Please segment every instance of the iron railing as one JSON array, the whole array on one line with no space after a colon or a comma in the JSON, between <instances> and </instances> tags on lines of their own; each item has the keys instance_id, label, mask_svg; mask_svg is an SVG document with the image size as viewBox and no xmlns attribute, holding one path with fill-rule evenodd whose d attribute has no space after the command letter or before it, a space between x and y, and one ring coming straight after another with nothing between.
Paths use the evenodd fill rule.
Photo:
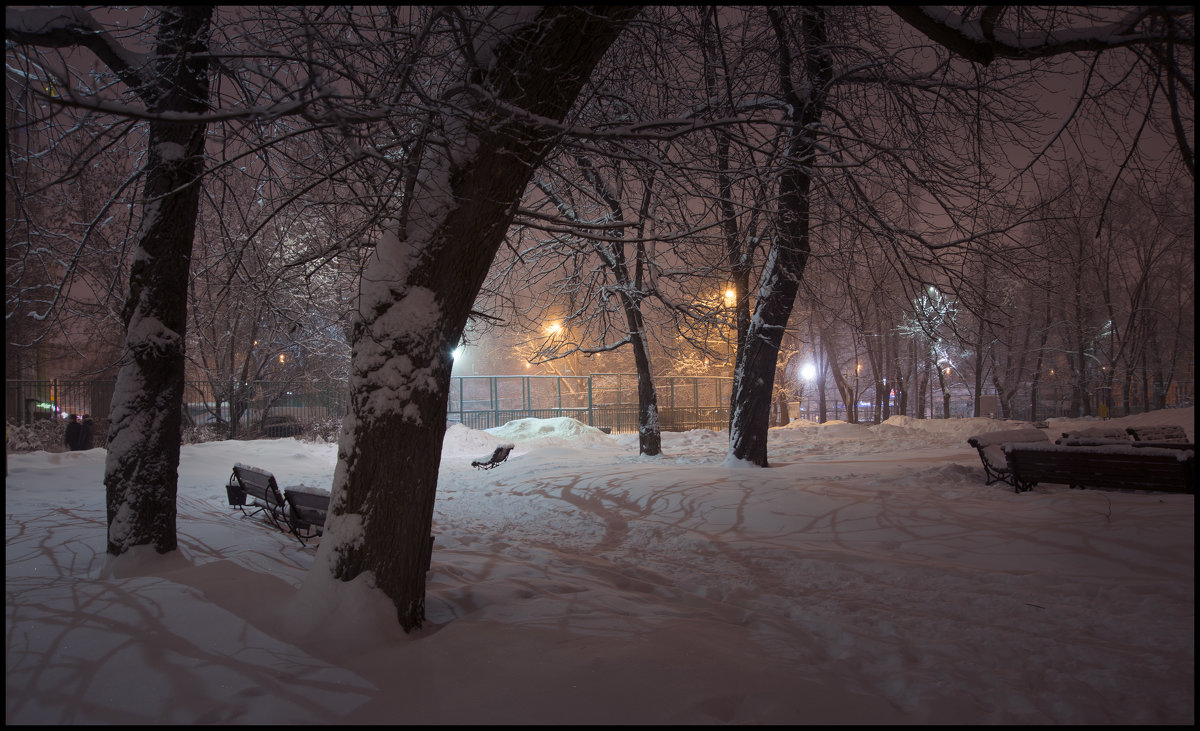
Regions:
<instances>
[{"instance_id":1,"label":"iron railing","mask_svg":"<svg viewBox=\"0 0 1200 731\"><path fill-rule=\"evenodd\" d=\"M637 377L633 374L595 374L588 376L464 376L452 378L447 420L477 429L495 428L515 419L567 416L613 433L637 432ZM218 395L208 382L189 381L185 384L184 421L186 425L229 424L233 419L232 398L239 401L238 431L250 437L259 433L269 417L289 417L302 424L345 416L348 393L344 382L252 382ZM74 414L91 414L101 434L106 427L115 381L55 380L44 381L6 380L6 421L24 424ZM720 430L727 427L730 379L719 377L666 377L658 383L660 426L665 430L709 429Z\"/></svg>"},{"instance_id":2,"label":"iron railing","mask_svg":"<svg viewBox=\"0 0 1200 731\"><path fill-rule=\"evenodd\" d=\"M638 430L636 374L593 374L588 376L463 376L451 378L447 420L477 429L494 428L520 418L570 417L612 433L634 433ZM260 381L241 385L236 394L240 409L238 434L259 436L269 417L288 417L302 424L344 417L349 399L345 382L282 382ZM97 436L105 433L115 383L111 380L58 380L6 380L6 421L21 424L75 414L90 414L96 423ZM704 376L700 377L664 377L657 380L660 427L666 432L696 429L726 430L732 378ZM229 394L216 394L209 383L188 381L185 388L184 421L188 425L227 424L232 420ZM1035 418L1073 416L1067 390L1042 385ZM1102 415L1101 403L1114 418L1157 408L1136 400L1127 411L1122 400L1091 393L1090 414ZM1194 382L1173 382L1164 394L1167 407L1194 405ZM788 418L818 419L816 397L789 402ZM967 393L952 396L950 416L972 417L975 403ZM1013 401L1014 413L996 415L1029 420L1031 409L1029 394L1021 393ZM846 405L831 399L826 412L827 419L846 419ZM939 395L924 408L927 418L942 418L942 403ZM874 415L873 404L863 402L857 410L859 422L870 422Z\"/></svg>"}]
</instances>

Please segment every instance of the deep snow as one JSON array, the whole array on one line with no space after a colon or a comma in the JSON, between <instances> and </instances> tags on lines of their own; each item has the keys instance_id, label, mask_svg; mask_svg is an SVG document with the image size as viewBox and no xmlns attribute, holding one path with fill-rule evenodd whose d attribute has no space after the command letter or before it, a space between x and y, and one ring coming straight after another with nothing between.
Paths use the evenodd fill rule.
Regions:
<instances>
[{"instance_id":1,"label":"deep snow","mask_svg":"<svg viewBox=\"0 0 1200 731\"><path fill-rule=\"evenodd\" d=\"M103 451L9 455L6 485L6 723L1159 723L1194 724L1194 496L1042 486L1018 496L1005 484L988 485L968 435L1029 424L973 419L920 421L896 416L883 425L806 424L771 430L769 470L725 463L728 435L701 431L664 435L664 458L637 457L636 435L608 436L569 420L524 420L486 433L452 426L443 451L425 629L408 636L399 631L386 603L363 583L332 585L339 620L315 625L329 610L298 591L316 552L227 506L223 486L235 461L271 470L283 485L330 487L337 446L286 439L185 446L179 474L179 551L162 557L140 550L109 564L105 555ZM1193 408L1111 420L1110 424L1176 423L1194 439ZM509 460L487 472L468 466L503 441L516 444ZM1053 434L1080 423L1051 420Z\"/></svg>"}]
</instances>

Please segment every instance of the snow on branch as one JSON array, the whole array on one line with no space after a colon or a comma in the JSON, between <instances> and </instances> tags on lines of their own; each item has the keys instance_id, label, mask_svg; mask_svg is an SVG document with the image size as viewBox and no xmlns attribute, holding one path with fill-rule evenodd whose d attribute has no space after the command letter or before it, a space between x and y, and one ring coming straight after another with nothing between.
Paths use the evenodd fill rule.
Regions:
<instances>
[{"instance_id":1,"label":"snow on branch","mask_svg":"<svg viewBox=\"0 0 1200 731\"><path fill-rule=\"evenodd\" d=\"M132 88L139 88L148 81L144 73L147 57L123 47L89 12L77 7L63 6L52 8L40 8L25 10L6 9L6 41L16 44L52 48L83 47L89 49L128 85Z\"/></svg>"}]
</instances>

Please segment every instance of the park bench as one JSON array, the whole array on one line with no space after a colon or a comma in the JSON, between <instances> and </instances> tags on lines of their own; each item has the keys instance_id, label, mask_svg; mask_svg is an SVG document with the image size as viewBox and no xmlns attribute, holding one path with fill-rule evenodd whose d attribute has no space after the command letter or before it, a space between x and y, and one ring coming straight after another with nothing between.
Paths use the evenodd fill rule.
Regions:
<instances>
[{"instance_id":1,"label":"park bench","mask_svg":"<svg viewBox=\"0 0 1200 731\"><path fill-rule=\"evenodd\" d=\"M324 490L302 486L297 486L284 489L284 497L287 504L289 521L293 529L293 534L306 546L309 539L322 535L330 503L330 494Z\"/></svg>"},{"instance_id":2,"label":"park bench","mask_svg":"<svg viewBox=\"0 0 1200 731\"><path fill-rule=\"evenodd\" d=\"M1070 446L1051 444L1009 443L1003 446L1014 489L1017 493L1029 490L1038 483L1065 484L1072 488L1102 488L1194 493L1194 450L1136 447L1131 444L1109 443L1092 446Z\"/></svg>"},{"instance_id":3,"label":"park bench","mask_svg":"<svg viewBox=\"0 0 1200 731\"><path fill-rule=\"evenodd\" d=\"M281 490L273 474L259 468L235 462L230 479L226 486L229 503L248 517L261 513L267 522L282 532L290 533L304 545L311 539L321 534L328 508L329 496L323 491L303 486L294 486Z\"/></svg>"},{"instance_id":4,"label":"park bench","mask_svg":"<svg viewBox=\"0 0 1200 731\"><path fill-rule=\"evenodd\" d=\"M1176 424L1151 426L1126 427L1126 431L1135 442L1190 442L1184 429Z\"/></svg>"},{"instance_id":5,"label":"park bench","mask_svg":"<svg viewBox=\"0 0 1200 731\"><path fill-rule=\"evenodd\" d=\"M1012 485L1011 478L1006 459L1002 446L1007 443L1049 443L1047 434L1042 430L1034 428L995 431L972 436L966 441L978 451L985 473L985 486L1000 481Z\"/></svg>"},{"instance_id":6,"label":"park bench","mask_svg":"<svg viewBox=\"0 0 1200 731\"><path fill-rule=\"evenodd\" d=\"M509 454L515 445L510 443L505 443L497 446L489 458L482 458L472 461L472 466L485 470L492 469L508 458Z\"/></svg>"},{"instance_id":7,"label":"park bench","mask_svg":"<svg viewBox=\"0 0 1200 731\"><path fill-rule=\"evenodd\" d=\"M230 505L239 508L245 515L250 516L262 511L269 522L280 531L290 533L306 546L308 540L322 535L330 504L330 494L322 489L299 485L286 488L281 491L273 474L259 468L237 463L226 487ZM430 535L426 551L426 570L430 570L434 536ZM252 498L256 501L247 506L247 498ZM246 514L245 507L255 508Z\"/></svg>"},{"instance_id":8,"label":"park bench","mask_svg":"<svg viewBox=\"0 0 1200 731\"><path fill-rule=\"evenodd\" d=\"M239 509L245 516L250 517L260 513L275 527L282 531L291 532L285 498L279 487L273 474L252 466L235 462L231 476L226 486L229 504ZM250 513L245 509L251 508Z\"/></svg>"}]
</instances>

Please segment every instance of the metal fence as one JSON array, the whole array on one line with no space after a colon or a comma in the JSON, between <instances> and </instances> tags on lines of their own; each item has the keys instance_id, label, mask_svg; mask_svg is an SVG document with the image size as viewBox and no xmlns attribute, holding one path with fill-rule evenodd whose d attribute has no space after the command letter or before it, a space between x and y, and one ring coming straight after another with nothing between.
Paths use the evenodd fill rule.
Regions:
<instances>
[{"instance_id":1,"label":"metal fence","mask_svg":"<svg viewBox=\"0 0 1200 731\"><path fill-rule=\"evenodd\" d=\"M478 429L494 428L519 418L549 418L566 416L612 433L635 433L638 429L638 407L637 378L636 374L593 374L589 376L465 376L452 378L447 418L451 422ZM660 428L667 431L698 429L720 430L727 428L729 397L732 379L725 377L666 377L657 380Z\"/></svg>"},{"instance_id":2,"label":"metal fence","mask_svg":"<svg viewBox=\"0 0 1200 731\"><path fill-rule=\"evenodd\" d=\"M452 378L447 420L477 429L494 428L519 418L546 418L566 416L613 433L637 432L637 377L633 374L595 374L588 376L465 376ZM347 412L348 396L345 382L282 382L261 381L244 384L237 389L239 433L255 436L270 417L287 417L302 425L327 419L340 419ZM76 414L91 414L97 425L97 435L105 433L115 382L72 380L33 381L10 380L6 382L6 421L24 424ZM660 425L666 431L726 428L731 379L719 377L667 377L658 382ZM208 382L186 382L183 417L186 425L229 424L232 419L230 396L216 393Z\"/></svg>"},{"instance_id":3,"label":"metal fence","mask_svg":"<svg viewBox=\"0 0 1200 731\"><path fill-rule=\"evenodd\" d=\"M451 378L447 420L476 429L494 428L519 418L570 417L612 433L635 433L638 427L636 374L594 374L587 376L464 376ZM304 425L329 419L340 420L349 406L345 382L280 382L262 381L245 384L238 389L240 412L238 433L256 437L269 417L284 417ZM105 434L115 381L54 380L50 381L7 380L6 385L6 421L22 424L63 417L69 413L93 415L98 438ZM728 405L732 384L730 377L665 377L657 380L660 426L665 432L698 429L725 430L728 423ZM186 382L183 418L188 425L227 424L232 419L229 397L216 394L207 382ZM1074 416L1066 392L1047 387L1041 391L1036 418ZM1099 416L1102 402L1112 418L1153 409L1137 402L1126 412L1121 402L1093 393L1090 412ZM1194 384L1173 382L1164 396L1168 407L1194 405ZM818 419L815 395L789 404L788 418ZM951 417L968 417L974 414L974 400L965 393L952 396ZM1004 417L1029 420L1031 411L1029 395L1023 392L1014 399L1014 412ZM846 419L845 405L831 399L825 416L830 419ZM862 401L858 408L858 421L867 423L874 418L874 404ZM942 418L942 404L939 396L924 412Z\"/></svg>"}]
</instances>

